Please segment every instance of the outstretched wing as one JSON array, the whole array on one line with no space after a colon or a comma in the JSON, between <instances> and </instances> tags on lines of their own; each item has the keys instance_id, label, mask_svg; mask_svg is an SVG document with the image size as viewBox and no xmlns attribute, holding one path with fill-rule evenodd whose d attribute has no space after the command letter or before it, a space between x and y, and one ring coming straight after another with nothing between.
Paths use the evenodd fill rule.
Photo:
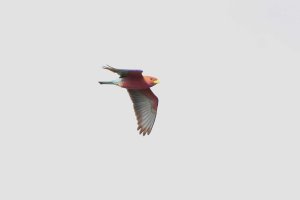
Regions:
<instances>
[{"instance_id":1,"label":"outstretched wing","mask_svg":"<svg viewBox=\"0 0 300 200\"><path fill-rule=\"evenodd\" d=\"M128 89L128 92L130 96L133 103L134 108L136 117L138 122L138 126L137 130L140 130L140 134L141 134L145 135L147 132L148 136L150 134L156 118L158 103L158 99L153 92L149 89L140 90L136 90Z\"/></svg>"},{"instance_id":2,"label":"outstretched wing","mask_svg":"<svg viewBox=\"0 0 300 200\"><path fill-rule=\"evenodd\" d=\"M113 72L118 74L119 76L120 74L120 78L126 77L131 76L129 77L142 78L142 72L144 71L140 70L124 69L119 69L112 67L108 65L103 67L105 69L107 69Z\"/></svg>"}]
</instances>

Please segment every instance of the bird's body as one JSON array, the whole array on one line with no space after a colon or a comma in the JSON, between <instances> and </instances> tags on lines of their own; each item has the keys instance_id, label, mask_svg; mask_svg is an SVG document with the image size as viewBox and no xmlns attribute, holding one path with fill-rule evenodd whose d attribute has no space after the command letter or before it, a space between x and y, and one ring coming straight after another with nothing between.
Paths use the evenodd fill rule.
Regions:
<instances>
[{"instance_id":1,"label":"bird's body","mask_svg":"<svg viewBox=\"0 0 300 200\"><path fill-rule=\"evenodd\" d=\"M130 96L133 103L134 108L138 123L138 130L140 130L140 134L150 134L151 131L154 124L157 112L158 103L158 99L149 88L159 83L158 79L154 77L150 76L142 76L142 70L117 69L109 66L105 66L104 69L107 69L120 75L119 79L112 81L100 81L99 84L110 84L117 85L123 88L126 88Z\"/></svg>"},{"instance_id":2,"label":"bird's body","mask_svg":"<svg viewBox=\"0 0 300 200\"><path fill-rule=\"evenodd\" d=\"M139 78L135 78L127 77L122 78L120 84L119 82L119 86L127 89L136 89L138 90L145 89L149 88L153 86L152 84L147 82L146 76L144 76L143 79Z\"/></svg>"}]
</instances>

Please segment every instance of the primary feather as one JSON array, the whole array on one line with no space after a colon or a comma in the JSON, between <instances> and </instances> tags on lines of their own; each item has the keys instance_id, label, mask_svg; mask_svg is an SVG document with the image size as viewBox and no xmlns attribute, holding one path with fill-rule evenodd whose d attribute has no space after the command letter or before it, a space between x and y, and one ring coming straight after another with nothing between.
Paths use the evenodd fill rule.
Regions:
<instances>
[{"instance_id":1,"label":"primary feather","mask_svg":"<svg viewBox=\"0 0 300 200\"><path fill-rule=\"evenodd\" d=\"M139 130L141 134L145 135L146 134L150 134L156 118L158 103L158 99L150 89L138 90L134 90L128 89L128 92L130 96L133 103L134 108L136 116L138 122L138 126L137 130Z\"/></svg>"}]
</instances>

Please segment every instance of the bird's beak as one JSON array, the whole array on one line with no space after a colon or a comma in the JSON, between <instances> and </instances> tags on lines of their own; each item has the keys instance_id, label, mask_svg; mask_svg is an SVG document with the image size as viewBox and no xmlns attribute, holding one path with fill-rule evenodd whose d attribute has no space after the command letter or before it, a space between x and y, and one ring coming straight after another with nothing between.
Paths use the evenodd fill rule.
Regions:
<instances>
[{"instance_id":1,"label":"bird's beak","mask_svg":"<svg viewBox=\"0 0 300 200\"><path fill-rule=\"evenodd\" d=\"M158 78L157 80L154 81L155 84L158 84L159 82Z\"/></svg>"}]
</instances>

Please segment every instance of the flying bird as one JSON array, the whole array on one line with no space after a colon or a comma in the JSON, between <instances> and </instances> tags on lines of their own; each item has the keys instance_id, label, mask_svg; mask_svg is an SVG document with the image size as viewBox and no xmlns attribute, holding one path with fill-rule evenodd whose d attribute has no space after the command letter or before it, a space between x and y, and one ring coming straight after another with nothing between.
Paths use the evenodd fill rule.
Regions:
<instances>
[{"instance_id":1,"label":"flying bird","mask_svg":"<svg viewBox=\"0 0 300 200\"><path fill-rule=\"evenodd\" d=\"M132 101L138 125L137 129L139 133L144 135L148 134L148 136L151 132L156 118L158 105L158 99L155 94L151 91L151 87L159 83L159 81L157 78L150 76L142 76L142 70L124 69L117 69L108 65L103 67L103 68L111 71L118 74L119 78L113 81L100 81L99 84L110 84L119 86L123 88L126 88Z\"/></svg>"}]
</instances>

